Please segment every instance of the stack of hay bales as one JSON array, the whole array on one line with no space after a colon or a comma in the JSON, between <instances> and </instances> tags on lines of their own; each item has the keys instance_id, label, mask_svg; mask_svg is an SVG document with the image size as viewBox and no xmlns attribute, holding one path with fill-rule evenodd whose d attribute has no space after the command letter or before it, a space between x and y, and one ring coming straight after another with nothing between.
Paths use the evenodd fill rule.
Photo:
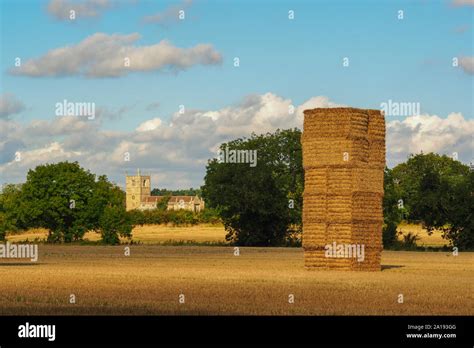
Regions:
<instances>
[{"instance_id":1,"label":"stack of hay bales","mask_svg":"<svg viewBox=\"0 0 474 348\"><path fill-rule=\"evenodd\" d=\"M304 127L302 139L303 157L303 164L305 172L305 183L303 205L303 245L305 253L305 266L310 267L349 270L360 270L373 271L380 270L383 216L382 207L385 158L385 122L383 114L377 110L367 110L352 108L319 108L304 111ZM334 242L338 245L364 245L364 260L360 261L353 257L327 257L328 245L334 246Z\"/></svg>"}]
</instances>

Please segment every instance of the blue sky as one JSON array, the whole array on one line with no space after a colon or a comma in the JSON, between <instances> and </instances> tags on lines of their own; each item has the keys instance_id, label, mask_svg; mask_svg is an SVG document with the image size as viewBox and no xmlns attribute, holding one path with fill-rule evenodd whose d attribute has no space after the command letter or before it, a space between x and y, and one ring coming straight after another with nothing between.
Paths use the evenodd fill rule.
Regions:
<instances>
[{"instance_id":1,"label":"blue sky","mask_svg":"<svg viewBox=\"0 0 474 348\"><path fill-rule=\"evenodd\" d=\"M38 120L50 121L54 119L55 103L64 99L72 101L92 101L112 114L97 126L103 131L131 132L148 120L158 118L164 122L170 122L181 103L189 110L214 111L238 106L247 96L271 94L289 100L295 105L300 105L316 96L327 96L331 102L363 108L380 108L380 103L390 100L421 103L421 114L436 115L444 119L451 113L461 113L464 120L474 120L472 63L473 49L473 5L469 0L451 1L274 1L195 1L191 3L159 1L111 1L111 6L100 10L96 16L78 18L74 21L56 19L48 10L51 1L1 0L1 79L0 92L13 96L24 106L14 115L7 115L9 120L25 125ZM24 62L42 57L53 49L75 45L97 33L128 35L138 33L140 37L132 46L151 46L168 39L175 47L186 48L209 43L221 56L219 63L207 65L193 64L180 72L172 72L157 68L118 77L85 77L78 73L60 77L15 75L9 73L17 56ZM142 18L158 13L174 16L173 8L185 10L186 19L181 21L170 18L165 24L144 22ZM452 57L470 57L465 66L452 67ZM233 57L240 57L240 68L233 67ZM57 134L57 138L48 141L62 141L68 134ZM295 10L295 19L288 20L288 10ZM28 151L42 144L24 144ZM343 57L349 58L349 67L343 67ZM197 186L199 179L191 179L186 182ZM159 107L147 110L147 106L159 102ZM403 11L403 20L397 18L399 9ZM470 161L469 154L464 154L464 161ZM117 111L125 107L123 114Z\"/></svg>"}]
</instances>

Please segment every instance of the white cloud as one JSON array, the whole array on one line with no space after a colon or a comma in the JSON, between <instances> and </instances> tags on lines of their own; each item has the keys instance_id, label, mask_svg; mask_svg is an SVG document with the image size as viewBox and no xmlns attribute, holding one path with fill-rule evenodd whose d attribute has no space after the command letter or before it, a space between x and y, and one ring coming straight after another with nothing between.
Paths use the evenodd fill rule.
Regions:
<instances>
[{"instance_id":1,"label":"white cloud","mask_svg":"<svg viewBox=\"0 0 474 348\"><path fill-rule=\"evenodd\" d=\"M18 113L24 110L25 107L23 103L17 99L14 95L7 93L5 93L0 95L0 118L6 118L10 116Z\"/></svg>"},{"instance_id":2,"label":"white cloud","mask_svg":"<svg viewBox=\"0 0 474 348\"><path fill-rule=\"evenodd\" d=\"M137 46L133 44L141 38L137 32L127 35L115 34L95 33L77 44L53 49L41 57L28 60L19 67L10 68L9 73L16 75L24 75L32 77L54 77L79 75L96 78L124 76L132 72L142 72L160 70L180 71L196 65L214 65L222 63L222 56L209 44L201 44L188 48L180 48L173 45L168 40L163 40L156 44L148 46Z\"/></svg>"},{"instance_id":3,"label":"white cloud","mask_svg":"<svg viewBox=\"0 0 474 348\"><path fill-rule=\"evenodd\" d=\"M86 117L64 116L59 116L50 121L44 120L33 120L26 127L24 131L28 136L37 137L45 137L69 135L76 133L82 134L90 131L98 125L90 121Z\"/></svg>"},{"instance_id":4,"label":"white cloud","mask_svg":"<svg viewBox=\"0 0 474 348\"><path fill-rule=\"evenodd\" d=\"M20 161L13 160L5 164L1 169L2 172L6 172L10 171L14 173L21 172L25 168L33 168L41 164L67 160L78 157L82 153L75 151L66 151L59 142L51 142L40 148L18 151L20 157Z\"/></svg>"},{"instance_id":5,"label":"white cloud","mask_svg":"<svg viewBox=\"0 0 474 348\"><path fill-rule=\"evenodd\" d=\"M159 118L155 118L144 122L138 126L136 130L140 132L150 131L155 129L159 127L162 123L161 119Z\"/></svg>"},{"instance_id":6,"label":"white cloud","mask_svg":"<svg viewBox=\"0 0 474 348\"><path fill-rule=\"evenodd\" d=\"M474 74L474 57L461 57L459 60L459 64L466 73L470 74Z\"/></svg>"},{"instance_id":7,"label":"white cloud","mask_svg":"<svg viewBox=\"0 0 474 348\"><path fill-rule=\"evenodd\" d=\"M450 155L454 152L457 152L460 159L466 162L472 160L474 145L473 141L474 127L474 120L465 119L461 113L451 113L445 118L441 118L436 115L426 115L410 116L403 120L389 121L387 124L387 162L390 167L406 159L410 153L433 152Z\"/></svg>"},{"instance_id":8,"label":"white cloud","mask_svg":"<svg viewBox=\"0 0 474 348\"><path fill-rule=\"evenodd\" d=\"M303 111L308 108L343 106L330 102L325 96L314 97L299 106L293 104L290 99L285 99L272 93L268 93L261 95L251 95L244 98L239 104L216 110L205 111L193 110L188 111L183 115L176 112L171 120L171 124L176 126L190 134L198 129L204 132L208 131L213 132L226 137L237 137L245 135L249 135L253 132L263 133L272 131L278 128L285 128L302 127L303 121Z\"/></svg>"},{"instance_id":9,"label":"white cloud","mask_svg":"<svg viewBox=\"0 0 474 348\"><path fill-rule=\"evenodd\" d=\"M236 104L213 110L188 110L183 114L175 113L168 122L160 118L153 118L139 124L134 131L124 132L101 130L98 120L92 121L76 117L58 118L51 121L35 121L22 125L12 120L0 120L0 126L8 131L0 137L0 146L8 155L0 163L0 168L7 182L23 181L29 169L40 163L64 160L77 160L84 167L98 174L105 174L117 183L123 184L125 172L135 172L138 167L144 172L150 172L155 179L153 186L175 188L201 185L205 172L205 164L209 158L215 157L217 147L222 143L239 137L248 136L253 132L259 133L302 126L303 109L319 107L334 107L339 105L323 96L313 97L295 107L295 113L289 112L293 100L270 93L260 95L250 95ZM390 167L406 159L410 153L435 151L444 154L458 152L460 160L467 162L471 161L473 150L472 135L474 131L474 121L465 119L460 113L453 113L444 118L434 115L424 115L408 117L403 120L387 120L387 161ZM26 154L26 161L13 163L13 153L19 150ZM130 161L124 161L124 155L127 151L130 155Z\"/></svg>"},{"instance_id":10,"label":"white cloud","mask_svg":"<svg viewBox=\"0 0 474 348\"><path fill-rule=\"evenodd\" d=\"M170 6L163 11L154 14L143 18L143 22L148 23L154 23L159 24L165 26L178 21L179 19L179 11L183 10L184 11L192 5L192 0L185 0L178 4Z\"/></svg>"},{"instance_id":11,"label":"white cloud","mask_svg":"<svg viewBox=\"0 0 474 348\"><path fill-rule=\"evenodd\" d=\"M59 20L70 20L71 11L75 11L75 20L82 18L95 17L100 16L102 12L110 8L111 8L112 4L110 0L87 0L83 1L63 0L51 0L47 6L47 10L49 14Z\"/></svg>"}]
</instances>

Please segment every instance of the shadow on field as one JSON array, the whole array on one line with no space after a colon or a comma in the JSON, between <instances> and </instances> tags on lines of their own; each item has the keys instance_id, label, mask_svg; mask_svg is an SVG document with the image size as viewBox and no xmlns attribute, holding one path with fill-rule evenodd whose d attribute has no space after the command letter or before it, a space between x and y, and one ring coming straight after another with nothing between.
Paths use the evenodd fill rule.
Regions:
<instances>
[{"instance_id":1,"label":"shadow on field","mask_svg":"<svg viewBox=\"0 0 474 348\"><path fill-rule=\"evenodd\" d=\"M0 267L17 266L37 266L41 264L37 262L25 263L17 262L14 262L10 263L0 263Z\"/></svg>"},{"instance_id":2,"label":"shadow on field","mask_svg":"<svg viewBox=\"0 0 474 348\"><path fill-rule=\"evenodd\" d=\"M393 269L405 267L406 266L398 265L382 265L381 268L382 271L385 270L389 269Z\"/></svg>"}]
</instances>

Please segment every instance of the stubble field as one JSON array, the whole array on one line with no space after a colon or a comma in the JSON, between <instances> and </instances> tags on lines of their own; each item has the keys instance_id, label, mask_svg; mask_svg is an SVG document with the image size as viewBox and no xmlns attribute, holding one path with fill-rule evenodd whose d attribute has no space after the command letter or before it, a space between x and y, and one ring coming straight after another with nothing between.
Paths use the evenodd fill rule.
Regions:
<instances>
[{"instance_id":1,"label":"stubble field","mask_svg":"<svg viewBox=\"0 0 474 348\"><path fill-rule=\"evenodd\" d=\"M197 244L214 243L225 244L225 238L226 232L222 224L202 224L194 226L182 226L150 225L136 226L133 230L133 241L145 244L155 245L158 244L175 244L181 242L195 243ZM398 237L402 240L402 235L409 233L416 234L419 238L417 244L421 246L441 247L449 243L441 237L441 232L437 231L429 236L426 231L422 229L420 225L413 224L401 223L397 229L401 233ZM8 241L16 243L25 242L42 241L46 240L48 233L46 229L31 229L20 233L8 235ZM87 232L83 239L93 242L100 240L100 235L93 232ZM126 242L125 238L121 241Z\"/></svg>"},{"instance_id":2,"label":"stubble field","mask_svg":"<svg viewBox=\"0 0 474 348\"><path fill-rule=\"evenodd\" d=\"M136 314L245 315L414 315L433 314L474 315L474 253L460 253L457 257L445 252L419 252L383 251L383 272L308 271L303 268L303 251L299 248L240 248L240 256L235 256L233 247L133 245L130 256L124 256L124 246L39 245L40 255L38 263L0 261L0 314L114 314L123 315ZM75 295L76 304L69 303L71 293ZM290 295L294 295L294 303L289 303ZM404 303L398 303L400 293Z\"/></svg>"}]
</instances>

